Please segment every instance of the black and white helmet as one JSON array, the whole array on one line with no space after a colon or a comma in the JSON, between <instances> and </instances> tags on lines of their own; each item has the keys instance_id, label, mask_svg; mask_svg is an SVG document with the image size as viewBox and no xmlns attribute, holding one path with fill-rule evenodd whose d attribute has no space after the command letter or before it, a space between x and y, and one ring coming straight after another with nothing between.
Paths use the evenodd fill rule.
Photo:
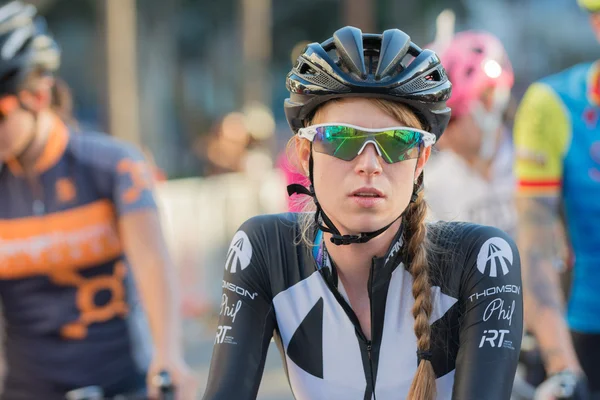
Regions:
<instances>
[{"instance_id":1,"label":"black and white helmet","mask_svg":"<svg viewBox=\"0 0 600 400\"><path fill-rule=\"evenodd\" d=\"M284 108L288 122L294 133L303 126L319 105L331 99L349 97L371 97L385 99L406 104L415 112L427 129L439 138L448 124L451 112L445 103L451 93L451 84L441 63L439 58L432 50L422 49L413 43L407 34L398 29L387 30L380 34L363 34L359 28L347 26L336 31L333 37L320 44L316 43L309 44L298 58L294 66L287 76L286 84L291 96L285 100Z\"/></svg>"},{"instance_id":2,"label":"black and white helmet","mask_svg":"<svg viewBox=\"0 0 600 400\"><path fill-rule=\"evenodd\" d=\"M0 96L17 93L30 72L37 70L50 73L56 72L60 65L60 50L57 44L51 37L47 31L45 20L37 14L37 10L33 5L29 5L17 0L8 3L0 8Z\"/></svg>"}]
</instances>

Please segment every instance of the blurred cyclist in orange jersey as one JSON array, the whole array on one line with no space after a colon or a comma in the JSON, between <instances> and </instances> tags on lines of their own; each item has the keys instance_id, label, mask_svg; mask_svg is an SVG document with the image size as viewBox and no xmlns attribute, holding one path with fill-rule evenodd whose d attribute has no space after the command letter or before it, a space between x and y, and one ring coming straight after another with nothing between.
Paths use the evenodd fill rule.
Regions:
<instances>
[{"instance_id":1,"label":"blurred cyclist in orange jersey","mask_svg":"<svg viewBox=\"0 0 600 400\"><path fill-rule=\"evenodd\" d=\"M169 373L176 387L178 399L194 399L195 382L184 361L180 338L181 329L174 273L162 234L152 190L153 180L143 156L133 147L102 134L73 134L52 109L53 74L59 66L60 52L34 7L13 0L0 8L0 298L4 315L6 372L1 400L41 399L63 400L66 393L79 388L96 387L108 397L120 395L157 395L152 379L162 371Z\"/></svg>"}]
</instances>

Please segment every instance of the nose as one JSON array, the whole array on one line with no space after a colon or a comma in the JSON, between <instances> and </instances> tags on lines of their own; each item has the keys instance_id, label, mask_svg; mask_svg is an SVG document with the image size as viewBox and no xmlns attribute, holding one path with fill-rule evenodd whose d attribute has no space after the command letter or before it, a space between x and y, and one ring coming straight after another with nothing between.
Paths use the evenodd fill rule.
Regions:
<instances>
[{"instance_id":1,"label":"nose","mask_svg":"<svg viewBox=\"0 0 600 400\"><path fill-rule=\"evenodd\" d=\"M381 174L382 170L382 164L383 160L379 155L374 143L368 143L362 151L356 158L355 168L355 172L360 175L377 175Z\"/></svg>"}]
</instances>

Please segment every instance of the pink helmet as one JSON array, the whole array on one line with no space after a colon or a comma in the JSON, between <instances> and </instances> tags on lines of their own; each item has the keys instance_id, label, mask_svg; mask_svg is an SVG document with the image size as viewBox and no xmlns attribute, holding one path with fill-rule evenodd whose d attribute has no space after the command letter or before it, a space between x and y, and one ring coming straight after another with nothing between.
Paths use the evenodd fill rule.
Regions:
<instances>
[{"instance_id":1,"label":"pink helmet","mask_svg":"<svg viewBox=\"0 0 600 400\"><path fill-rule=\"evenodd\" d=\"M452 110L452 117L461 116L467 113L474 101L477 101L485 90L490 87L504 87L510 89L514 81L513 69L504 48L499 39L492 34L480 31L465 31L456 34L447 45L439 52L442 63L453 85L451 98L446 102Z\"/></svg>"}]
</instances>

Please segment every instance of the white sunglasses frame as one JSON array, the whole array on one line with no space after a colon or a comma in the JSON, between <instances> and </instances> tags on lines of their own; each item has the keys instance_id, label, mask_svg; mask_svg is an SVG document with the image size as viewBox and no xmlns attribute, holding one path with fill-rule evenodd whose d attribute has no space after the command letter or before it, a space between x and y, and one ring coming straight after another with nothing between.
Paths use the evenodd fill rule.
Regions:
<instances>
[{"instance_id":1,"label":"white sunglasses frame","mask_svg":"<svg viewBox=\"0 0 600 400\"><path fill-rule=\"evenodd\" d=\"M373 129L375 128L366 128L351 124L337 123L325 123L321 124L316 124L301 128L298 131L298 136L313 142L317 132L317 128L322 127L340 126L352 128L363 132L372 133L378 133L390 130L409 130L423 134L422 135L422 140L424 147L429 147L434 145L436 141L436 136L429 132L411 127L401 126ZM376 149L380 157L382 156L379 144L372 140L367 140L357 154L359 156L367 145L367 144L372 143Z\"/></svg>"}]
</instances>

